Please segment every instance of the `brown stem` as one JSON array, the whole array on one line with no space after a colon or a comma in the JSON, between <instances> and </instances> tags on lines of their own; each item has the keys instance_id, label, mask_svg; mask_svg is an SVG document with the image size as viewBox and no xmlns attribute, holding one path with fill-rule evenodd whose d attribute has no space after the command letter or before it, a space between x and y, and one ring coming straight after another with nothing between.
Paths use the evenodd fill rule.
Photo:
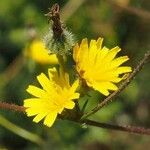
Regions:
<instances>
[{"instance_id":1,"label":"brown stem","mask_svg":"<svg viewBox=\"0 0 150 150\"><path fill-rule=\"evenodd\" d=\"M71 121L77 122L80 123L85 123L85 124L93 126L102 128L107 129L122 131L128 132L130 133L143 134L150 135L150 129L146 129L141 127L127 126L113 125L104 123L100 123L95 121L89 120L88 119L80 120L68 119ZM20 112L25 112L25 107L13 104L9 104L5 102L0 102L0 110L1 108L4 109L12 110ZM64 118L59 117L62 119Z\"/></svg>"},{"instance_id":2,"label":"brown stem","mask_svg":"<svg viewBox=\"0 0 150 150\"><path fill-rule=\"evenodd\" d=\"M79 8L86 0L69 0L66 4L61 11L61 17L65 23L72 15L73 14L79 9Z\"/></svg>"},{"instance_id":3,"label":"brown stem","mask_svg":"<svg viewBox=\"0 0 150 150\"><path fill-rule=\"evenodd\" d=\"M5 109L17 111L21 112L25 112L25 107L13 104L11 104L4 102L0 102L0 109Z\"/></svg>"},{"instance_id":4,"label":"brown stem","mask_svg":"<svg viewBox=\"0 0 150 150\"><path fill-rule=\"evenodd\" d=\"M94 108L89 112L85 114L83 114L85 115L81 118L84 119L94 114L98 111L103 107L107 105L114 100L113 98L115 97L125 89L130 83L134 78L136 75L142 68L147 61L148 63L148 61L150 58L150 51L149 51L146 53L145 54L144 58L140 61L136 68L134 69L132 73L130 73L129 77L120 85L119 89L111 94L107 97L100 103Z\"/></svg>"},{"instance_id":5,"label":"brown stem","mask_svg":"<svg viewBox=\"0 0 150 150\"><path fill-rule=\"evenodd\" d=\"M149 21L150 19L150 12L143 9L130 6L126 6L122 5L117 2L113 0L107 0L110 4L116 8L121 9L131 14L135 15L144 19L147 21Z\"/></svg>"},{"instance_id":6,"label":"brown stem","mask_svg":"<svg viewBox=\"0 0 150 150\"><path fill-rule=\"evenodd\" d=\"M150 129L146 129L142 127L128 126L115 125L103 123L98 122L87 119L83 120L82 119L81 123L85 123L85 124L93 126L102 128L107 129L122 131L132 133L141 134L150 135Z\"/></svg>"},{"instance_id":7,"label":"brown stem","mask_svg":"<svg viewBox=\"0 0 150 150\"><path fill-rule=\"evenodd\" d=\"M9 81L13 79L21 70L25 61L23 56L21 55L17 57L7 68L2 74L0 74L1 79L2 77L3 82L1 83L5 84L9 83Z\"/></svg>"}]
</instances>

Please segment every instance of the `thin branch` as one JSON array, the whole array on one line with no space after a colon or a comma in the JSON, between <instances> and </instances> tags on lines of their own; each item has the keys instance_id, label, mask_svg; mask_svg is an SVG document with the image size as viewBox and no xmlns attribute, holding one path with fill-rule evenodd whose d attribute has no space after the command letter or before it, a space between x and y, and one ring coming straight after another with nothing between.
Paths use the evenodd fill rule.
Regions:
<instances>
[{"instance_id":1,"label":"thin branch","mask_svg":"<svg viewBox=\"0 0 150 150\"><path fill-rule=\"evenodd\" d=\"M150 135L150 129L146 129L142 127L128 126L115 125L103 123L101 123L87 119L83 120L82 119L81 123L85 123L85 124L97 127L100 127L101 128L114 130L127 132L131 133L140 134Z\"/></svg>"},{"instance_id":2,"label":"thin branch","mask_svg":"<svg viewBox=\"0 0 150 150\"><path fill-rule=\"evenodd\" d=\"M123 131L131 133L142 134L150 135L150 129L146 129L141 127L127 126L114 125L103 123L101 123L87 119L78 120L72 119L71 118L68 120L73 121L79 123L84 123L88 125L102 128L107 129L114 130ZM25 107L13 104L9 104L4 102L0 102L0 110L1 108L4 109L12 110L20 112L25 112L26 107L25 109ZM60 117L59 119L64 119Z\"/></svg>"},{"instance_id":3,"label":"thin branch","mask_svg":"<svg viewBox=\"0 0 150 150\"><path fill-rule=\"evenodd\" d=\"M61 17L64 22L68 20L77 10L85 1L86 0L69 0L67 4L63 7L61 13Z\"/></svg>"},{"instance_id":4,"label":"thin branch","mask_svg":"<svg viewBox=\"0 0 150 150\"><path fill-rule=\"evenodd\" d=\"M121 5L120 3L113 0L107 0L112 6L116 7L125 11L131 14L135 15L144 19L148 21L150 21L150 12L146 10L143 9L130 6Z\"/></svg>"},{"instance_id":5,"label":"thin branch","mask_svg":"<svg viewBox=\"0 0 150 150\"><path fill-rule=\"evenodd\" d=\"M0 102L0 109L4 109L7 110L5 109L10 110L21 112L25 112L25 107L13 104L11 104L4 102Z\"/></svg>"},{"instance_id":6,"label":"thin branch","mask_svg":"<svg viewBox=\"0 0 150 150\"><path fill-rule=\"evenodd\" d=\"M23 56L21 55L20 55L14 60L13 61L9 66L8 66L4 72L0 74L0 78L3 80L2 84L6 84L10 82L9 81L13 79L20 71L22 68L25 61Z\"/></svg>"},{"instance_id":7,"label":"thin branch","mask_svg":"<svg viewBox=\"0 0 150 150\"><path fill-rule=\"evenodd\" d=\"M119 89L111 94L107 97L100 103L94 108L89 112L83 115L82 119L84 119L94 114L98 111L103 107L107 105L114 100L114 96L115 97L120 93L127 87L137 74L142 68L144 65L144 64L148 62L149 59L150 61L150 51L146 52L144 57L139 63L132 73L130 73L129 77L120 85Z\"/></svg>"}]
</instances>

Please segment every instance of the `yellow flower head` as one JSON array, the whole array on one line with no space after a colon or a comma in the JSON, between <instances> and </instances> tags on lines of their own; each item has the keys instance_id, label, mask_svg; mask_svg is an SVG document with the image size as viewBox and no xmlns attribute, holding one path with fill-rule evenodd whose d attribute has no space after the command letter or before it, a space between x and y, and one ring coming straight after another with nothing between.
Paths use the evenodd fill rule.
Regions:
<instances>
[{"instance_id":1,"label":"yellow flower head","mask_svg":"<svg viewBox=\"0 0 150 150\"><path fill-rule=\"evenodd\" d=\"M64 109L73 109L73 108L75 104L73 101L74 99L78 99L80 94L75 92L79 84L79 80L77 80L71 85L70 86L69 79L69 75L60 70L59 73L57 72L56 68L53 68L48 70L49 78L44 74L42 72L37 78L42 87L42 89L32 85L29 85L27 92L34 96L34 98L25 99L24 102L24 107L26 107L26 112L28 116L34 116L36 117L32 120L37 123L44 118L44 124L50 127L54 122L57 116L57 114L61 114Z\"/></svg>"},{"instance_id":2,"label":"yellow flower head","mask_svg":"<svg viewBox=\"0 0 150 150\"><path fill-rule=\"evenodd\" d=\"M58 62L57 58L55 54L49 55L48 56L48 51L49 50L45 49L45 47L42 41L38 40L34 40L29 47L29 49L28 47L25 51L25 55L29 57L36 62L42 64L57 64Z\"/></svg>"},{"instance_id":3,"label":"yellow flower head","mask_svg":"<svg viewBox=\"0 0 150 150\"><path fill-rule=\"evenodd\" d=\"M131 67L125 66L121 66L120 68L120 65L127 61L129 59L127 56L123 56L116 58L115 57L117 54L121 49L117 46L109 50L106 46L102 47L103 38L99 38L97 41L92 39L88 47L88 43L87 39L83 39L80 45L76 44L73 50L73 57L76 63L76 68L81 78L85 80L88 86L93 88L97 90L106 96L109 95L109 90L113 90L113 91L117 90L117 86L113 83L117 83L119 82L124 78L119 75L126 73L131 72Z\"/></svg>"}]
</instances>

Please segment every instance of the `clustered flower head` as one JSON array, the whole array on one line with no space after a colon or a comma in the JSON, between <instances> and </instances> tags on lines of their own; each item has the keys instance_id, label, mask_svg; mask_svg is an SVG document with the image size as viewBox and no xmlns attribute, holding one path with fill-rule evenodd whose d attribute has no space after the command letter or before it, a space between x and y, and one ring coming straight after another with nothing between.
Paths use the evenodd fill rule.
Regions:
<instances>
[{"instance_id":1,"label":"clustered flower head","mask_svg":"<svg viewBox=\"0 0 150 150\"><path fill-rule=\"evenodd\" d=\"M110 93L110 91L114 91L118 89L116 84L122 80L123 80L123 76L127 73L131 72L131 67L127 66L120 66L129 59L127 56L116 57L117 53L121 50L119 47L115 47L109 50L106 46L102 47L103 38L99 38L98 40L91 40L89 45L87 39L83 39L80 45L76 44L73 49L73 58L75 62L75 67L79 75L79 79L75 79L71 85L69 78L69 74L67 73L60 67L59 71L55 68L48 69L48 73L49 77L42 73L37 78L42 87L43 88L39 88L35 86L31 85L28 87L27 92L34 96L24 100L24 107L26 107L26 112L28 116L35 116L33 120L34 122L38 122L44 118L44 124L48 126L52 126L58 114L62 113L64 109L73 109L75 105L74 101L79 99L80 93L79 87L83 84L80 85L79 80L82 82L84 80L87 86L92 88L98 91L107 97Z\"/></svg>"},{"instance_id":2,"label":"clustered flower head","mask_svg":"<svg viewBox=\"0 0 150 150\"><path fill-rule=\"evenodd\" d=\"M28 87L27 92L34 96L33 98L25 99L24 102L24 107L27 107L26 112L28 116L36 116L33 120L34 122L38 122L44 118L44 124L50 127L54 122L58 114L61 114L64 109L64 108L69 109L73 109L73 108L75 104L73 100L79 98L79 93L75 92L79 84L79 80L73 81L75 82L71 85L70 86L69 79L69 75L61 70L59 72L55 69L57 68L53 68L48 70L49 78L43 73L40 74L37 78L39 82L42 87L42 89L35 86L31 85Z\"/></svg>"},{"instance_id":3,"label":"clustered flower head","mask_svg":"<svg viewBox=\"0 0 150 150\"><path fill-rule=\"evenodd\" d=\"M97 40L91 40L90 44L88 46L88 41L87 39L83 39L80 45L76 44L73 49L73 56L74 60L76 63L76 68L81 78L83 78L86 82L89 87L91 87L100 92L106 96L108 96L110 92L108 91L110 90L114 91L118 89L116 85L114 84L119 82L124 78L121 75L125 73L131 72L131 67L125 66L119 66L128 60L128 56L123 56L116 58L115 58L117 54L121 49L117 46L109 50L106 46L102 47L103 39L104 38L100 38L96 41Z\"/></svg>"}]
</instances>

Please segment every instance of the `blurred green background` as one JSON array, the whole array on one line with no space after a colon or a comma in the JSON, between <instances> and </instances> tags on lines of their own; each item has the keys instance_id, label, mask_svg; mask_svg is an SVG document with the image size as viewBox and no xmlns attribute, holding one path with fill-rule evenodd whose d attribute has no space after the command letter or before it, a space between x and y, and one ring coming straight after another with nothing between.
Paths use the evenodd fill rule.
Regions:
<instances>
[{"instance_id":1,"label":"blurred green background","mask_svg":"<svg viewBox=\"0 0 150 150\"><path fill-rule=\"evenodd\" d=\"M0 100L21 105L23 104L23 99L29 97L25 90L30 83L37 83L36 76L42 71L47 73L47 68L53 65L41 65L28 58L25 58L23 54L25 47L30 44L33 35L36 35L39 39L43 39L43 37L48 30L48 23L47 18L43 16L54 3L59 3L61 10L62 21L64 21L70 31L74 32L77 42L86 37L89 39L95 39L99 37L104 37L104 44L110 48L117 45L122 48L121 54L128 55L130 59L128 64L134 67L139 61L147 50L150 50L150 4L149 0L63 0L13 0L0 0ZM19 113L6 110L0 110L0 149L17 150L36 150L41 149L46 150L50 149L55 150L124 150L142 150L150 147L150 138L147 136L137 135L87 126L83 127L77 124L71 122L58 120L52 128L44 127L42 123L36 124L32 122L32 118L28 118L23 113ZM150 128L150 66L148 63L136 77L134 81L118 96L116 101L101 110L95 115L92 118L98 121L108 123L137 125ZM105 98L97 92L92 92L88 93L92 96L89 101L86 111L90 110L99 100ZM81 106L87 98L86 96L80 103ZM22 129L24 129L30 132L28 134ZM39 143L44 140L43 144Z\"/></svg>"}]
</instances>

